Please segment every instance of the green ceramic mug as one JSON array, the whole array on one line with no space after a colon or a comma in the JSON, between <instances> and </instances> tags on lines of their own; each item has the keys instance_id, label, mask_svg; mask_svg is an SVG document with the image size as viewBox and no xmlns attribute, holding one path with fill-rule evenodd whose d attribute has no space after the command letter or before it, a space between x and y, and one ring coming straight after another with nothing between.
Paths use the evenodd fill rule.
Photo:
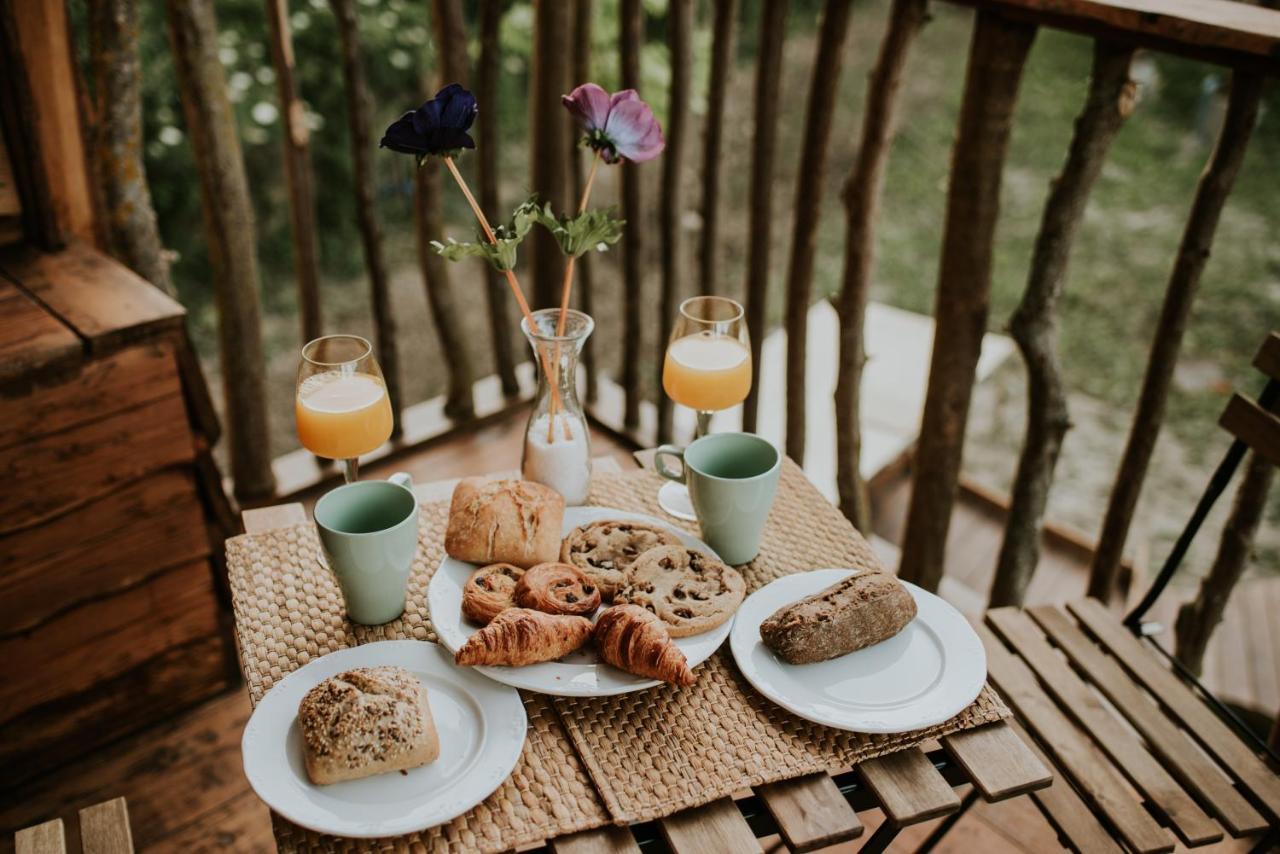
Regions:
<instances>
[{"instance_id":1,"label":"green ceramic mug","mask_svg":"<svg viewBox=\"0 0 1280 854\"><path fill-rule=\"evenodd\" d=\"M315 505L314 517L325 555L343 593L349 619L356 623L371 625L386 623L399 617L405 609L407 585L418 543L418 509L410 475L400 471L387 480L358 481L338 487L323 496Z\"/></svg>"},{"instance_id":2,"label":"green ceramic mug","mask_svg":"<svg viewBox=\"0 0 1280 854\"><path fill-rule=\"evenodd\" d=\"M705 540L727 564L739 565L751 561L758 554L764 526L776 493L781 467L781 455L772 444L757 435L745 433L718 433L701 437L684 449L669 445L662 446L655 452L654 467L661 476L686 485ZM682 459L680 471L669 469L665 461L668 457Z\"/></svg>"}]
</instances>

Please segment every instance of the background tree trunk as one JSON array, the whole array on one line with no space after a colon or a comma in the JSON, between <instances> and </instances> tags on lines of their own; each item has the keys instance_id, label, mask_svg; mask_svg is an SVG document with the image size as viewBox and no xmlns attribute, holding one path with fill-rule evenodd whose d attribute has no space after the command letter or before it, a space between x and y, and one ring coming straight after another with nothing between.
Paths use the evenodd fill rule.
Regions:
<instances>
[{"instance_id":1,"label":"background tree trunk","mask_svg":"<svg viewBox=\"0 0 1280 854\"><path fill-rule=\"evenodd\" d=\"M935 337L899 576L932 592L941 578L951 513L957 490L967 415L989 309L993 240L998 214L1002 172L1023 65L1035 34L1035 27L982 11L976 14L961 112L951 166L945 231L935 309Z\"/></svg>"},{"instance_id":2,"label":"background tree trunk","mask_svg":"<svg viewBox=\"0 0 1280 854\"><path fill-rule=\"evenodd\" d=\"M256 256L254 220L234 117L227 94L223 67L218 57L218 42L213 0L166 0L167 18L174 64L201 187L203 216L218 314L219 339L232 473L237 497L248 499L269 496L275 491L266 408L265 371L260 318L259 273Z\"/></svg>"},{"instance_id":3,"label":"background tree trunk","mask_svg":"<svg viewBox=\"0 0 1280 854\"><path fill-rule=\"evenodd\" d=\"M533 67L530 85L530 174L533 191L545 202L550 202L556 214L574 213L574 209L568 195L568 144L570 119L559 98L568 92L570 7L564 0L536 0ZM566 260L554 238L547 230L538 228L531 234L532 296L534 309L558 306Z\"/></svg>"},{"instance_id":4,"label":"background tree trunk","mask_svg":"<svg viewBox=\"0 0 1280 854\"><path fill-rule=\"evenodd\" d=\"M138 8L136 0L89 0L90 69L94 83L94 107L93 152L110 253L135 272L172 296L175 292L157 224L142 157L143 140L141 106L142 80L138 49Z\"/></svg>"},{"instance_id":5,"label":"background tree trunk","mask_svg":"<svg viewBox=\"0 0 1280 854\"><path fill-rule=\"evenodd\" d=\"M792 243L787 284L787 301L785 323L787 335L786 388L786 452L798 464L803 465L805 449L807 314L812 293L816 230L821 211L826 180L826 159L842 68L852 0L826 0L811 81L795 202Z\"/></svg>"},{"instance_id":6,"label":"background tree trunk","mask_svg":"<svg viewBox=\"0 0 1280 854\"><path fill-rule=\"evenodd\" d=\"M1134 49L1098 40L1095 44L1091 81L1085 105L1077 120L1064 169L1054 181L1042 217L1025 292L1010 325L1028 370L1027 428L1012 491L1011 504L990 598L990 607L1021 605L1039 559L1044 514L1062 441L1070 425L1066 392L1059 361L1057 306L1066 281L1070 251L1088 199L1111 144L1132 109L1137 86L1128 76Z\"/></svg>"},{"instance_id":7,"label":"background tree trunk","mask_svg":"<svg viewBox=\"0 0 1280 854\"><path fill-rule=\"evenodd\" d=\"M1200 180L1169 281L1138 404L1091 566L1088 595L1108 602L1115 590L1127 535L1164 416L1169 387L1198 284L1207 261L1219 218L1243 159L1257 117L1262 91L1262 78L1247 72L1233 73L1229 104L1217 145Z\"/></svg>"},{"instance_id":8,"label":"background tree trunk","mask_svg":"<svg viewBox=\"0 0 1280 854\"><path fill-rule=\"evenodd\" d=\"M570 89L591 80L592 0L574 0L573 68ZM578 281L575 290L579 296L581 311L593 316L594 285L592 273L593 261L589 252L577 259L575 267ZM579 198L583 188L583 156L580 150L580 135L575 127L568 136L571 190L569 199ZM596 401L598 388L596 369L594 334L584 342L582 359L586 374L586 398L589 403Z\"/></svg>"},{"instance_id":9,"label":"background tree trunk","mask_svg":"<svg viewBox=\"0 0 1280 854\"><path fill-rule=\"evenodd\" d=\"M376 214L368 90L363 65L361 43L354 0L329 0L336 19L340 41L353 168L355 210L370 282L370 290L376 337L377 356L391 401L395 418L393 436L399 436L402 430L400 411L406 404L401 395L401 374L396 343L396 319L391 305L389 285L383 252L381 231Z\"/></svg>"},{"instance_id":10,"label":"background tree trunk","mask_svg":"<svg viewBox=\"0 0 1280 854\"><path fill-rule=\"evenodd\" d=\"M623 218L628 222L622 237L622 263L624 280L622 382L625 392L624 426L632 431L639 426L640 386L640 363L643 283L643 225L642 188L637 165L624 162L615 167L620 170ZM644 37L644 14L642 0L620 0L619 21L620 81L623 89L639 87L639 60Z\"/></svg>"},{"instance_id":11,"label":"background tree trunk","mask_svg":"<svg viewBox=\"0 0 1280 854\"><path fill-rule=\"evenodd\" d=\"M727 94L735 60L735 34L738 0L713 0L714 12L711 66L705 123L702 194L702 240L700 246L700 276L701 294L713 294L717 292L718 270L718 235L719 227L718 206L721 148L724 115Z\"/></svg>"},{"instance_id":12,"label":"background tree trunk","mask_svg":"<svg viewBox=\"0 0 1280 854\"><path fill-rule=\"evenodd\" d=\"M888 159L896 129L897 94L901 85L910 47L926 21L926 0L895 0L877 62L869 77L861 140L853 167L842 191L847 218L842 289L836 303L841 322L838 370L835 403L837 426L837 479L842 513L863 533L871 532L870 503L860 472L860 386L865 357L865 316L874 265L875 229Z\"/></svg>"}]
</instances>

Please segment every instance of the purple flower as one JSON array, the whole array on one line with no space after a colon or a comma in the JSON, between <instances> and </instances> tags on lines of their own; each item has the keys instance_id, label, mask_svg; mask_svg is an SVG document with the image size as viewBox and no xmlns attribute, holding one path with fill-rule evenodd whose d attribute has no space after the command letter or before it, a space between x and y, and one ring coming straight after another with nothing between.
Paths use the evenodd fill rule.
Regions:
<instances>
[{"instance_id":1,"label":"purple flower","mask_svg":"<svg viewBox=\"0 0 1280 854\"><path fill-rule=\"evenodd\" d=\"M570 95L562 96L562 103L586 130L585 144L600 153L606 163L615 163L622 159L638 162L650 160L663 151L665 143L661 128L648 104L641 100L635 90L629 89L610 95L601 87L593 82L578 86Z\"/></svg>"},{"instance_id":2,"label":"purple flower","mask_svg":"<svg viewBox=\"0 0 1280 854\"><path fill-rule=\"evenodd\" d=\"M475 144L468 132L479 109L472 93L457 83L451 83L416 110L406 113L387 128L379 146L399 152L416 155L420 159L430 155L452 155L462 148L475 149Z\"/></svg>"}]
</instances>

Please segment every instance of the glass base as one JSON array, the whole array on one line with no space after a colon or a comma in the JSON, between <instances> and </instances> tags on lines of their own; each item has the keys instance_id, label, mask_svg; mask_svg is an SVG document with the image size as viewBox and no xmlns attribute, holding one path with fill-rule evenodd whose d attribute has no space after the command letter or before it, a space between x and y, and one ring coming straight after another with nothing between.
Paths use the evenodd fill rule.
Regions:
<instances>
[{"instance_id":1,"label":"glass base","mask_svg":"<svg viewBox=\"0 0 1280 854\"><path fill-rule=\"evenodd\" d=\"M658 503L662 510L673 517L688 521L696 521L697 518L693 508L688 490L684 485L673 482L668 482L661 487L658 493Z\"/></svg>"}]
</instances>

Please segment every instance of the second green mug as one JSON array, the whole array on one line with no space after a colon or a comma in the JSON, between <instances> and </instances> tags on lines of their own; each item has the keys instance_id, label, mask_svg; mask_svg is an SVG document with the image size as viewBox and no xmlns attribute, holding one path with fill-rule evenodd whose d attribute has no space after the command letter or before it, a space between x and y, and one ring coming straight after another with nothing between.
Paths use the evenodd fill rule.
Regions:
<instances>
[{"instance_id":1,"label":"second green mug","mask_svg":"<svg viewBox=\"0 0 1280 854\"><path fill-rule=\"evenodd\" d=\"M751 561L758 553L765 523L775 497L781 469L781 454L772 444L757 435L746 433L716 433L699 438L684 449L667 444L655 451L654 467L663 478L686 484L705 541L727 564L740 565ZM678 471L667 467L666 458L679 458L683 464Z\"/></svg>"}]
</instances>

